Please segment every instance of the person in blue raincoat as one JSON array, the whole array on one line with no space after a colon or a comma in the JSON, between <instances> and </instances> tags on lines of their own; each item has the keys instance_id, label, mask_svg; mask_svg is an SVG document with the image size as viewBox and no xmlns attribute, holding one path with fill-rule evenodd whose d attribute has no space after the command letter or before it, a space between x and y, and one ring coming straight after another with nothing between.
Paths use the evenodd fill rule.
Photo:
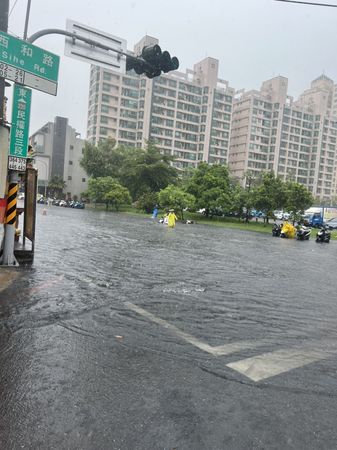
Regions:
<instances>
[{"instance_id":1,"label":"person in blue raincoat","mask_svg":"<svg viewBox=\"0 0 337 450\"><path fill-rule=\"evenodd\" d=\"M158 205L155 205L152 215L152 219L156 219L158 215Z\"/></svg>"}]
</instances>

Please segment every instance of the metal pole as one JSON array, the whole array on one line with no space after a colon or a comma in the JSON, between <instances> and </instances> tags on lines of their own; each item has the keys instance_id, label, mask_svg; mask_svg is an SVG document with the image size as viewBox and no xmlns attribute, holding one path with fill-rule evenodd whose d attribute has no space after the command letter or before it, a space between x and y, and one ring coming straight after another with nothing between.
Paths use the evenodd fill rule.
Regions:
<instances>
[{"instance_id":1,"label":"metal pole","mask_svg":"<svg viewBox=\"0 0 337 450\"><path fill-rule=\"evenodd\" d=\"M9 3L9 0L0 0L0 31L2 31L7 32L8 28ZM0 126L2 126L5 120L4 114L5 106L5 80L4 78L0 78Z\"/></svg>"},{"instance_id":2,"label":"metal pole","mask_svg":"<svg viewBox=\"0 0 337 450\"><path fill-rule=\"evenodd\" d=\"M6 202L7 176L8 153L9 141L9 129L6 125L5 102L5 79L0 77L0 207L3 211L5 208ZM6 32L7 32L8 28L9 0L0 0L0 30Z\"/></svg>"},{"instance_id":3,"label":"metal pole","mask_svg":"<svg viewBox=\"0 0 337 450\"><path fill-rule=\"evenodd\" d=\"M27 7L26 12L25 25L23 39L26 40L27 40L28 27L30 14L31 2L31 0L27 0Z\"/></svg>"},{"instance_id":4,"label":"metal pole","mask_svg":"<svg viewBox=\"0 0 337 450\"><path fill-rule=\"evenodd\" d=\"M17 214L16 207L17 209L17 197L19 178L19 172L15 171L11 171L10 174L9 186L7 203L5 233L3 243L3 253L0 262L1 265L10 266L19 266L14 254L15 238L15 234Z\"/></svg>"}]
</instances>

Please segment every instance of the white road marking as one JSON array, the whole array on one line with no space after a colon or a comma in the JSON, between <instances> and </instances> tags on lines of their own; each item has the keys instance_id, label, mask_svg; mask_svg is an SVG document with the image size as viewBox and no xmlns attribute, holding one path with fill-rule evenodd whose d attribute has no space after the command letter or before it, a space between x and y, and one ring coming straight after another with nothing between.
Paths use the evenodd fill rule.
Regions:
<instances>
[{"instance_id":1,"label":"white road marking","mask_svg":"<svg viewBox=\"0 0 337 450\"><path fill-rule=\"evenodd\" d=\"M325 351L302 349L296 348L298 349L285 349L266 353L253 357L227 364L228 367L242 374L256 382L262 380L273 377L280 374L327 358L332 352Z\"/></svg>"},{"instance_id":2,"label":"white road marking","mask_svg":"<svg viewBox=\"0 0 337 450\"><path fill-rule=\"evenodd\" d=\"M215 356L222 356L227 355L246 349L250 349L255 348L264 344L266 342L260 341L239 341L218 346L214 347L200 341L193 336L189 334L182 331L175 326L158 317L154 316L153 314L134 304L126 301L125 305L131 310L153 322L174 333L174 334L190 344L202 350Z\"/></svg>"},{"instance_id":3,"label":"white road marking","mask_svg":"<svg viewBox=\"0 0 337 450\"><path fill-rule=\"evenodd\" d=\"M325 359L337 353L336 343L332 341L329 345L327 341L323 350L318 347L309 349L308 347L301 348L285 349L264 353L257 356L248 358L227 364L228 367L244 375L248 378L255 382L270 378L288 371ZM216 356L224 356L247 349L252 349L267 343L266 341L238 341L214 347L202 342L191 335L182 331L175 326L132 303L126 301L125 305L131 310L170 331L185 341L201 350ZM323 345L319 342L318 345Z\"/></svg>"}]
</instances>

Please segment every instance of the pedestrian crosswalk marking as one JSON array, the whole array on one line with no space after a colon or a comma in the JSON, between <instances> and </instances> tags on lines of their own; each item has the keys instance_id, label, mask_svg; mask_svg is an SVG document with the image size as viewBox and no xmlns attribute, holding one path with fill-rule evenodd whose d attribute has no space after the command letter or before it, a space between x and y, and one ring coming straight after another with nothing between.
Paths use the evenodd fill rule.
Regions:
<instances>
[{"instance_id":1,"label":"pedestrian crosswalk marking","mask_svg":"<svg viewBox=\"0 0 337 450\"><path fill-rule=\"evenodd\" d=\"M240 373L255 382L261 381L289 371L327 358L333 354L337 354L337 349L334 344L331 349L328 346L323 350L315 348L311 349L307 347L301 348L283 349L265 353L252 357L226 364L227 367ZM163 327L190 344L214 356L226 356L247 349L254 349L260 346L267 344L267 341L238 341L218 346L212 346L201 341L189 334L182 331L175 326L130 302L124 304L131 310L144 317L150 321Z\"/></svg>"}]
</instances>

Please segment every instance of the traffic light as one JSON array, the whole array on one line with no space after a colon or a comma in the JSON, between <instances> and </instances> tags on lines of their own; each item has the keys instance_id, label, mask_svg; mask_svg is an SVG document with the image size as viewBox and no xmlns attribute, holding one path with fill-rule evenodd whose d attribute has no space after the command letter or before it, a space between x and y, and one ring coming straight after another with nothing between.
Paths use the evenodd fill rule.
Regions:
<instances>
[{"instance_id":1,"label":"traffic light","mask_svg":"<svg viewBox=\"0 0 337 450\"><path fill-rule=\"evenodd\" d=\"M166 51L162 52L162 51L159 45L155 45L151 46L145 47L142 50L141 57L127 56L126 63L126 70L128 71L134 69L136 73L140 75L144 73L148 78L153 78L161 75L161 71L162 72L166 73L173 70L177 70L179 67L179 61L177 57L172 57L171 59L170 53Z\"/></svg>"}]
</instances>

